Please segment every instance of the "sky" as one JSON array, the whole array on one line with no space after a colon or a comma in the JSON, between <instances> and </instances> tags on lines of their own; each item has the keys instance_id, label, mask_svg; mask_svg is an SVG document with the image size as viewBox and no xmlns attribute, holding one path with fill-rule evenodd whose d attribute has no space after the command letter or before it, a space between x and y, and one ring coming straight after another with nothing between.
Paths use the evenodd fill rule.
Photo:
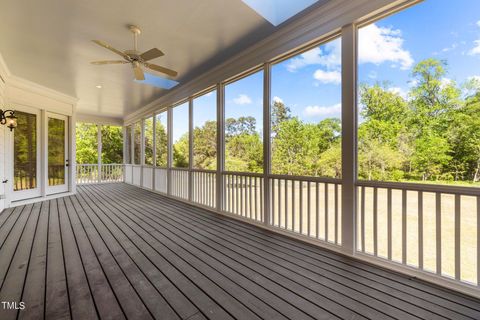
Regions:
<instances>
[{"instance_id":1,"label":"sky","mask_svg":"<svg viewBox=\"0 0 480 320\"><path fill-rule=\"evenodd\" d=\"M460 85L471 77L480 77L480 0L427 0L414 6L368 25L359 30L358 57L358 82L371 84L387 82L389 89L406 97L409 89L413 84L410 77L413 66L420 61L427 58L435 58L448 61L448 71L444 81L455 81ZM272 100L280 100L290 108L293 115L309 123L317 123L325 118L340 117L341 107L341 39L335 39L309 51L272 66ZM225 86L225 117L253 116L257 118L257 131L262 132L263 73L259 72ZM209 97L197 98L198 102L194 104L194 124L199 125L207 119L215 119L215 93ZM184 132L188 131L188 120L174 126L174 141Z\"/></svg>"}]
</instances>

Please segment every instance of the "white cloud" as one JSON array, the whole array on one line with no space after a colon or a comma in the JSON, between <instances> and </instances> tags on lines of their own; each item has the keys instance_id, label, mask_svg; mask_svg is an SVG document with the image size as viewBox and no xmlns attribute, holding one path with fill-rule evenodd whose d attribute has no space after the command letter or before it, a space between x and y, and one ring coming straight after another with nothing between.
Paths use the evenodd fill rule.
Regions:
<instances>
[{"instance_id":1,"label":"white cloud","mask_svg":"<svg viewBox=\"0 0 480 320\"><path fill-rule=\"evenodd\" d=\"M358 45L359 55L359 63L372 63L378 65L385 62L391 62L400 65L400 69L408 69L413 65L414 61L409 51L403 48L404 39L401 36L401 30L384 27L380 27L375 24L371 24L359 30L359 36L360 40Z\"/></svg>"},{"instance_id":2,"label":"white cloud","mask_svg":"<svg viewBox=\"0 0 480 320\"><path fill-rule=\"evenodd\" d=\"M316 106L318 105L312 106L308 106L304 109L303 114L308 117L312 117L327 116L331 115L338 114L341 112L341 104L340 103L330 106Z\"/></svg>"},{"instance_id":3,"label":"white cloud","mask_svg":"<svg viewBox=\"0 0 480 320\"><path fill-rule=\"evenodd\" d=\"M403 98L406 99L408 96L407 92L402 88L400 87L392 87L388 89L388 91L398 95Z\"/></svg>"},{"instance_id":4,"label":"white cloud","mask_svg":"<svg viewBox=\"0 0 480 320\"><path fill-rule=\"evenodd\" d=\"M279 98L281 97L275 96L273 98L273 102L282 103L284 103L283 99Z\"/></svg>"},{"instance_id":5,"label":"white cloud","mask_svg":"<svg viewBox=\"0 0 480 320\"><path fill-rule=\"evenodd\" d=\"M440 79L440 88L444 89L445 88L450 85L453 84L454 81L451 79L444 77Z\"/></svg>"},{"instance_id":6,"label":"white cloud","mask_svg":"<svg viewBox=\"0 0 480 320\"><path fill-rule=\"evenodd\" d=\"M341 61L341 46L340 39L337 39L320 47L316 47L304 53L297 57L293 58L287 66L287 71L293 72L305 66L312 65L321 65L328 68L336 68L340 65Z\"/></svg>"},{"instance_id":7,"label":"white cloud","mask_svg":"<svg viewBox=\"0 0 480 320\"><path fill-rule=\"evenodd\" d=\"M453 50L457 48L458 46L458 44L457 43L453 43L451 46L443 48L441 51L444 52L448 52Z\"/></svg>"},{"instance_id":8,"label":"white cloud","mask_svg":"<svg viewBox=\"0 0 480 320\"><path fill-rule=\"evenodd\" d=\"M240 94L239 96L233 99L233 102L236 104L240 105L251 104L252 102L251 98L248 95L244 94Z\"/></svg>"},{"instance_id":9,"label":"white cloud","mask_svg":"<svg viewBox=\"0 0 480 320\"><path fill-rule=\"evenodd\" d=\"M472 76L468 77L467 81L468 80L472 80L480 82L480 75L474 75L476 76Z\"/></svg>"},{"instance_id":10,"label":"white cloud","mask_svg":"<svg viewBox=\"0 0 480 320\"><path fill-rule=\"evenodd\" d=\"M479 28L480 26L480 20L479 21L478 20L476 24Z\"/></svg>"},{"instance_id":11,"label":"white cloud","mask_svg":"<svg viewBox=\"0 0 480 320\"><path fill-rule=\"evenodd\" d=\"M315 79L321 82L326 84L329 83L336 84L340 84L341 82L341 73L338 71L326 71L319 69L317 70L316 70L313 76Z\"/></svg>"},{"instance_id":12,"label":"white cloud","mask_svg":"<svg viewBox=\"0 0 480 320\"><path fill-rule=\"evenodd\" d=\"M475 40L474 43L474 47L470 50L468 52L469 55L476 55L480 54L480 38L479 40Z\"/></svg>"}]
</instances>

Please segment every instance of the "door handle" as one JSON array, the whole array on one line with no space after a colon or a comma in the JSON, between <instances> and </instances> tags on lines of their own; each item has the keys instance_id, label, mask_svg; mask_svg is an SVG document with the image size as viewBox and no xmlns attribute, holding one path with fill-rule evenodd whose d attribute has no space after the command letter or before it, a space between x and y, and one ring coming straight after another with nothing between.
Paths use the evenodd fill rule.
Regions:
<instances>
[{"instance_id":1,"label":"door handle","mask_svg":"<svg viewBox=\"0 0 480 320\"><path fill-rule=\"evenodd\" d=\"M66 159L66 165L65 163L66 167L69 167L69 161L70 160Z\"/></svg>"}]
</instances>

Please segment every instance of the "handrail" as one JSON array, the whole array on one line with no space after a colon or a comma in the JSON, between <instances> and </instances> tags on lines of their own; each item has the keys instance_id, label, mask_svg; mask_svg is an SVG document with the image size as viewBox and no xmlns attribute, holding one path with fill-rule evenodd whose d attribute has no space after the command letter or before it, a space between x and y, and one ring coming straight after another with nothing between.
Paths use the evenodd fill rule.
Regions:
<instances>
[{"instance_id":1,"label":"handrail","mask_svg":"<svg viewBox=\"0 0 480 320\"><path fill-rule=\"evenodd\" d=\"M480 195L480 188L476 187L470 187L450 185L437 185L425 183L394 182L380 181L358 180L356 183L357 186L384 188L402 190L420 191L427 192L439 192L449 194L457 194L477 196Z\"/></svg>"}]
</instances>

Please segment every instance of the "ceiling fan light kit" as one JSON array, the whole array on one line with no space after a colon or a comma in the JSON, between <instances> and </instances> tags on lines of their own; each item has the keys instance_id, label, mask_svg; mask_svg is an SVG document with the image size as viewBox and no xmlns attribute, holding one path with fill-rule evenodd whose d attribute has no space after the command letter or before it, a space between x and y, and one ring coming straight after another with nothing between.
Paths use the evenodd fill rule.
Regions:
<instances>
[{"instance_id":1,"label":"ceiling fan light kit","mask_svg":"<svg viewBox=\"0 0 480 320\"><path fill-rule=\"evenodd\" d=\"M133 34L134 50L129 50L121 51L100 40L91 40L96 44L109 50L122 57L125 60L114 60L96 61L90 62L94 65L119 64L124 64L131 63L135 79L136 80L145 80L145 76L142 67L144 67L167 75L171 77L175 77L179 74L176 71L154 64L147 62L149 61L165 55L162 51L157 48L153 48L142 53L138 49L138 35L141 34L141 30L136 26L130 24L129 29Z\"/></svg>"}]
</instances>

